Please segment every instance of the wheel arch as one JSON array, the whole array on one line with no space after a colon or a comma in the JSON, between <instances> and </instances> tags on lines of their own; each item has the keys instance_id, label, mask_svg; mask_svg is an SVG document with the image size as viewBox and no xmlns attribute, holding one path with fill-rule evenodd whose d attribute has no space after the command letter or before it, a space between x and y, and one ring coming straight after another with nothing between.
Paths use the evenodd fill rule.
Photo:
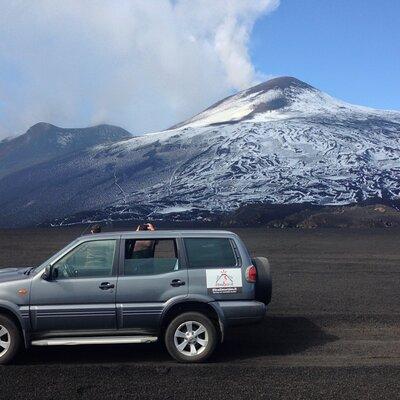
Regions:
<instances>
[{"instance_id":1,"label":"wheel arch","mask_svg":"<svg viewBox=\"0 0 400 400\"><path fill-rule=\"evenodd\" d=\"M224 341L225 329L225 318L222 310L215 301L211 301L207 298L197 297L199 298L190 298L180 299L169 304L164 310L161 317L159 333L162 334L170 322L176 317L184 312L196 311L204 314L210 318L214 323L217 329L220 341Z\"/></svg>"},{"instance_id":2,"label":"wheel arch","mask_svg":"<svg viewBox=\"0 0 400 400\"><path fill-rule=\"evenodd\" d=\"M22 335L26 349L29 345L29 341L24 322L22 317L20 313L11 306L6 303L2 302L0 302L0 314L2 314L8 317L13 320L16 324Z\"/></svg>"}]
</instances>

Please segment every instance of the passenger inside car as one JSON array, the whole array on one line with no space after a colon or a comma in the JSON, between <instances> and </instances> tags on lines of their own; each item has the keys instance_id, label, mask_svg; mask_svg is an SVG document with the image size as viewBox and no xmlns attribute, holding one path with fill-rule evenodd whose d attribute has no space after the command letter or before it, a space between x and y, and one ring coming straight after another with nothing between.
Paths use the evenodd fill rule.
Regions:
<instances>
[{"instance_id":1,"label":"passenger inside car","mask_svg":"<svg viewBox=\"0 0 400 400\"><path fill-rule=\"evenodd\" d=\"M131 241L131 247L127 249L129 254L128 255L130 259L134 258L139 259L154 258L155 240L138 240L136 241ZM137 227L136 231L155 231L155 226L150 223L145 223Z\"/></svg>"},{"instance_id":2,"label":"passenger inside car","mask_svg":"<svg viewBox=\"0 0 400 400\"><path fill-rule=\"evenodd\" d=\"M164 273L178 270L179 267L176 243L174 239L164 239L148 241L149 240L144 240L126 239L125 245L124 275L151 275ZM147 242L152 242L150 247ZM136 249L141 249L137 251Z\"/></svg>"}]
</instances>

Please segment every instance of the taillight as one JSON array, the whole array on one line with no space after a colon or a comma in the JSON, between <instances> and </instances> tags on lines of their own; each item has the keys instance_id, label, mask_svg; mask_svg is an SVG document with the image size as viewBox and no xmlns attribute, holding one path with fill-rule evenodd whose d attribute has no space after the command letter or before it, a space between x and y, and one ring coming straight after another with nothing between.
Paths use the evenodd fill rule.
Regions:
<instances>
[{"instance_id":1,"label":"taillight","mask_svg":"<svg viewBox=\"0 0 400 400\"><path fill-rule=\"evenodd\" d=\"M247 282L251 283L255 283L257 279L257 271L255 266L251 265L246 269L246 278Z\"/></svg>"}]
</instances>

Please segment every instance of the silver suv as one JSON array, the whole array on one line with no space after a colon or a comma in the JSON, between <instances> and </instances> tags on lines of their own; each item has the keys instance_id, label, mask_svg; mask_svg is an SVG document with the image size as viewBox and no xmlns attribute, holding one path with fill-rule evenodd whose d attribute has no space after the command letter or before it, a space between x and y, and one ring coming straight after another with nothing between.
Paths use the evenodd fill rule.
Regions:
<instances>
[{"instance_id":1,"label":"silver suv","mask_svg":"<svg viewBox=\"0 0 400 400\"><path fill-rule=\"evenodd\" d=\"M0 270L0 365L10 362L21 347L61 345L139 343L150 343L161 339L172 357L181 362L200 362L206 360L213 352L218 343L223 341L226 329L234 325L262 321L271 298L271 281L268 261L264 258L251 258L243 243L236 234L225 231L140 231L136 232L117 232L81 236L36 268L7 268Z\"/></svg>"}]
</instances>

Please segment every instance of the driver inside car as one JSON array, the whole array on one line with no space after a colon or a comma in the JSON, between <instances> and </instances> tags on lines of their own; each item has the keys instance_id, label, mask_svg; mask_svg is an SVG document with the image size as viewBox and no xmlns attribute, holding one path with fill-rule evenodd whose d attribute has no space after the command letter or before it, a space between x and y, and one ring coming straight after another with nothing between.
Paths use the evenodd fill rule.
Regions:
<instances>
[{"instance_id":1,"label":"driver inside car","mask_svg":"<svg viewBox=\"0 0 400 400\"><path fill-rule=\"evenodd\" d=\"M112 264L113 257L115 249L113 242L100 240L85 243L72 254L66 257L58 263L57 268L59 278L76 278L88 276L108 276L111 272L110 264Z\"/></svg>"}]
</instances>

